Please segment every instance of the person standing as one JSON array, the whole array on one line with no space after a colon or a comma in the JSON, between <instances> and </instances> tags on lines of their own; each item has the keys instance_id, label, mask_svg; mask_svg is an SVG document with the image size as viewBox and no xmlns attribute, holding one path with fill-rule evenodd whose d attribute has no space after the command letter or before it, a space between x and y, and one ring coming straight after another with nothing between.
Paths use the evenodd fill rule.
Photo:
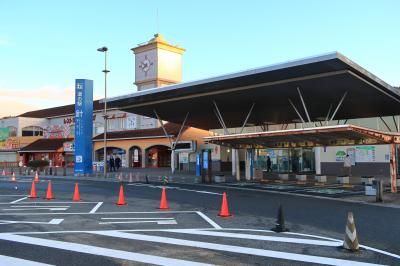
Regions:
<instances>
[{"instance_id":1,"label":"person standing","mask_svg":"<svg viewBox=\"0 0 400 266\"><path fill-rule=\"evenodd\" d=\"M117 170L118 171L121 166L121 161L120 157L117 156L115 160L116 171Z\"/></svg>"},{"instance_id":2,"label":"person standing","mask_svg":"<svg viewBox=\"0 0 400 266\"><path fill-rule=\"evenodd\" d=\"M115 173L115 161L113 155L111 155L110 158L110 172L114 171Z\"/></svg>"},{"instance_id":3,"label":"person standing","mask_svg":"<svg viewBox=\"0 0 400 266\"><path fill-rule=\"evenodd\" d=\"M344 174L349 176L350 178L351 174L351 168L352 162L350 156L347 154L344 160Z\"/></svg>"},{"instance_id":4,"label":"person standing","mask_svg":"<svg viewBox=\"0 0 400 266\"><path fill-rule=\"evenodd\" d=\"M271 161L270 156L267 156L267 162L266 160L267 166L267 172L272 172L271 163Z\"/></svg>"}]
</instances>

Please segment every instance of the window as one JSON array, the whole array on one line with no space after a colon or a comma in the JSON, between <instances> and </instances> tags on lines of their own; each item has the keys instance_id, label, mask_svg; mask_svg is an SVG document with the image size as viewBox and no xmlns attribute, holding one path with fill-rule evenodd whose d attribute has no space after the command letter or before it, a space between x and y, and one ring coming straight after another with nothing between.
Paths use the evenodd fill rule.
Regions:
<instances>
[{"instance_id":1,"label":"window","mask_svg":"<svg viewBox=\"0 0 400 266\"><path fill-rule=\"evenodd\" d=\"M112 130L121 130L125 129L126 123L126 118L114 118L112 119L108 119L107 122L107 129Z\"/></svg>"},{"instance_id":2,"label":"window","mask_svg":"<svg viewBox=\"0 0 400 266\"><path fill-rule=\"evenodd\" d=\"M43 136L43 128L36 126L29 126L22 129L22 136Z\"/></svg>"},{"instance_id":3,"label":"window","mask_svg":"<svg viewBox=\"0 0 400 266\"><path fill-rule=\"evenodd\" d=\"M8 129L9 127L9 137L16 137L17 135L17 128L13 126L9 126Z\"/></svg>"}]
</instances>

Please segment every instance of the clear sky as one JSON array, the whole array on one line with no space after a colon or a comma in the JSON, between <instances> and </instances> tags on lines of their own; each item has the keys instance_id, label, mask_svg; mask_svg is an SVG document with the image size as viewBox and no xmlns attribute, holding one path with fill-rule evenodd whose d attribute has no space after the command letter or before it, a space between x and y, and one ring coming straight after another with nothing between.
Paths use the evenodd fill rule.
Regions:
<instances>
[{"instance_id":1,"label":"clear sky","mask_svg":"<svg viewBox=\"0 0 400 266\"><path fill-rule=\"evenodd\" d=\"M337 50L393 86L400 86L400 0L322 1L301 0L275 1L232 0L222 1L212 0L190 1L157 0L145 1L90 1L0 0L0 116L17 114L30 110L73 103L73 87L75 78L93 79L95 99L104 96L103 75L102 71L104 56L95 50L104 45L109 48L109 95L114 96L134 92L134 58L130 49L150 39L156 31L162 33L169 42L187 49L183 59L183 81L188 81L330 52Z\"/></svg>"}]
</instances>

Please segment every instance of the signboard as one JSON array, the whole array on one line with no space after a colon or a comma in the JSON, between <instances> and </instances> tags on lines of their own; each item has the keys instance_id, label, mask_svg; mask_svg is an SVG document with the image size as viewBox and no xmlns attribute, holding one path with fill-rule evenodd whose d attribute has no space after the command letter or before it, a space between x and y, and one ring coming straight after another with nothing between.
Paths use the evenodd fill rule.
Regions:
<instances>
[{"instance_id":1,"label":"signboard","mask_svg":"<svg viewBox=\"0 0 400 266\"><path fill-rule=\"evenodd\" d=\"M92 172L92 154L93 114L93 81L85 79L76 79L75 84L75 155L74 174L87 174Z\"/></svg>"},{"instance_id":2,"label":"signboard","mask_svg":"<svg viewBox=\"0 0 400 266\"><path fill-rule=\"evenodd\" d=\"M75 150L75 146L73 141L69 141L71 142L64 142L63 145L64 152L74 152Z\"/></svg>"},{"instance_id":3,"label":"signboard","mask_svg":"<svg viewBox=\"0 0 400 266\"><path fill-rule=\"evenodd\" d=\"M138 163L139 161L139 150L136 148L135 147L133 154L133 161L134 163Z\"/></svg>"},{"instance_id":4,"label":"signboard","mask_svg":"<svg viewBox=\"0 0 400 266\"><path fill-rule=\"evenodd\" d=\"M189 161L189 153L183 152L178 154L179 156L179 163L188 163Z\"/></svg>"},{"instance_id":5,"label":"signboard","mask_svg":"<svg viewBox=\"0 0 400 266\"><path fill-rule=\"evenodd\" d=\"M357 145L355 154L356 158L356 161L359 162L374 162L375 160L375 146L358 146Z\"/></svg>"},{"instance_id":6,"label":"signboard","mask_svg":"<svg viewBox=\"0 0 400 266\"><path fill-rule=\"evenodd\" d=\"M8 139L10 132L10 128L0 128L0 149L6 149L6 140Z\"/></svg>"},{"instance_id":7,"label":"signboard","mask_svg":"<svg viewBox=\"0 0 400 266\"><path fill-rule=\"evenodd\" d=\"M343 162L346 156L346 152L343 150L338 150L335 155L335 160L339 162Z\"/></svg>"},{"instance_id":8,"label":"signboard","mask_svg":"<svg viewBox=\"0 0 400 266\"><path fill-rule=\"evenodd\" d=\"M54 125L48 126L45 130L43 134L44 138L50 139L59 138L68 138L68 137L71 133L70 126L66 124L64 125Z\"/></svg>"},{"instance_id":9,"label":"signboard","mask_svg":"<svg viewBox=\"0 0 400 266\"><path fill-rule=\"evenodd\" d=\"M208 169L208 155L209 151L208 150L204 150L203 153L203 169Z\"/></svg>"}]
</instances>

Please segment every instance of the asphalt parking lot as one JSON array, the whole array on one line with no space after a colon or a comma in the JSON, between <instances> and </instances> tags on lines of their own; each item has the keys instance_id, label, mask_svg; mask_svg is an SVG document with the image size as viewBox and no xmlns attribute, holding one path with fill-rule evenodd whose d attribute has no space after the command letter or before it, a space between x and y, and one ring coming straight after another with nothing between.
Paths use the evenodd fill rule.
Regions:
<instances>
[{"instance_id":1,"label":"asphalt parking lot","mask_svg":"<svg viewBox=\"0 0 400 266\"><path fill-rule=\"evenodd\" d=\"M162 186L157 183L147 184L138 182L124 184L127 205L119 206L115 204L118 198L119 182L79 181L81 201L77 202L71 201L75 182L67 180L53 180L54 201L44 200L48 182L43 178L37 185L38 199L27 198L31 187L31 178L18 178L16 184L2 179L0 187L0 261L2 265L87 265L143 265L147 264L168 265L303 265L308 264L351 265L365 265L374 264L395 265L400 263L399 246L395 236L375 237L372 231L367 237L364 227L374 230L374 224L380 224L377 217L374 223L365 224L362 220L363 212L388 215L394 218L400 216L399 209L385 208L379 211L369 206L359 206L355 209L356 223L359 227L361 244L365 244L359 252L348 252L341 248L345 225L344 212L354 205L337 202L320 202L319 214L324 215L324 208L330 208L331 215L342 216L335 220L330 217L317 217L318 210L312 212L304 210L302 219L298 218L293 208L299 208L295 203L309 202L311 208L317 199L272 194L191 185L166 185L169 210L165 211L158 210ZM284 203L287 222L290 232L276 233L269 230L274 226L277 203ZM227 190L230 210L233 216L229 218L221 218L217 215L221 204L221 194ZM324 224L328 218L334 225Z\"/></svg>"}]
</instances>

